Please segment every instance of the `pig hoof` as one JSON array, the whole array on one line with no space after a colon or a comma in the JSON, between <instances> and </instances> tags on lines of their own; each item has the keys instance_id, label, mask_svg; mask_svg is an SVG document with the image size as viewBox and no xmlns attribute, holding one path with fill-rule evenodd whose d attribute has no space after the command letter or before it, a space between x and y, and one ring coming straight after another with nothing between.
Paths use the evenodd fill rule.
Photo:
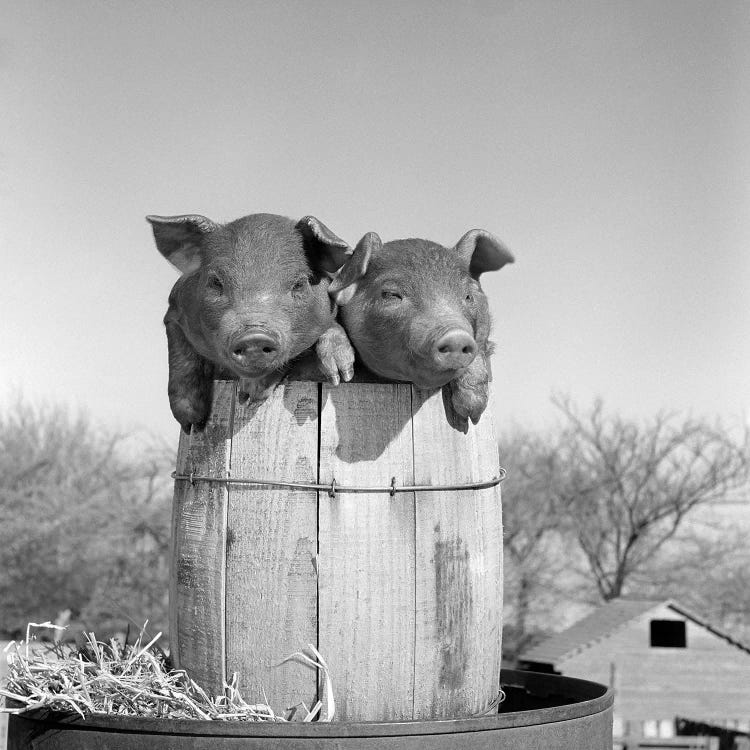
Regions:
<instances>
[{"instance_id":1,"label":"pig hoof","mask_svg":"<svg viewBox=\"0 0 750 750\"><path fill-rule=\"evenodd\" d=\"M320 367L325 377L332 385L336 386L340 384L341 380L348 381L353 377L353 356L351 363L346 359L338 359L333 356L320 357Z\"/></svg>"},{"instance_id":2,"label":"pig hoof","mask_svg":"<svg viewBox=\"0 0 750 750\"><path fill-rule=\"evenodd\" d=\"M465 434L468 432L468 420L465 416L458 413L455 408L452 398L452 390L450 384L443 387L442 392L442 396L446 418L450 426L454 429Z\"/></svg>"},{"instance_id":3,"label":"pig hoof","mask_svg":"<svg viewBox=\"0 0 750 750\"><path fill-rule=\"evenodd\" d=\"M467 404L464 399L459 399L457 403L455 399L453 403L455 412L467 421L470 419L472 423L476 425L479 421L486 407L486 402L481 404Z\"/></svg>"},{"instance_id":4,"label":"pig hoof","mask_svg":"<svg viewBox=\"0 0 750 750\"><path fill-rule=\"evenodd\" d=\"M173 415L186 433L190 435L191 427L197 430L202 430L205 425L209 415L209 404L197 404L191 399L185 397L181 397L176 399L171 403Z\"/></svg>"},{"instance_id":5,"label":"pig hoof","mask_svg":"<svg viewBox=\"0 0 750 750\"><path fill-rule=\"evenodd\" d=\"M316 351L321 369L326 379L335 386L339 385L342 379L346 382L352 379L354 372L354 366L355 352L345 332L341 328L337 327L328 330L320 338L316 346Z\"/></svg>"},{"instance_id":6,"label":"pig hoof","mask_svg":"<svg viewBox=\"0 0 750 750\"><path fill-rule=\"evenodd\" d=\"M340 373L342 379L346 382L350 381L353 377L354 373L354 362L355 354L353 349L350 344L346 349L337 356L337 368Z\"/></svg>"},{"instance_id":7,"label":"pig hoof","mask_svg":"<svg viewBox=\"0 0 750 750\"><path fill-rule=\"evenodd\" d=\"M348 366L341 370L341 377L345 382L349 382L353 378L354 372L353 366Z\"/></svg>"},{"instance_id":8,"label":"pig hoof","mask_svg":"<svg viewBox=\"0 0 750 750\"><path fill-rule=\"evenodd\" d=\"M475 426L486 408L488 399L486 387L472 388L464 384L458 384L452 383L450 400L453 408L457 415L461 417L466 423L468 430L468 419L470 419Z\"/></svg>"}]
</instances>

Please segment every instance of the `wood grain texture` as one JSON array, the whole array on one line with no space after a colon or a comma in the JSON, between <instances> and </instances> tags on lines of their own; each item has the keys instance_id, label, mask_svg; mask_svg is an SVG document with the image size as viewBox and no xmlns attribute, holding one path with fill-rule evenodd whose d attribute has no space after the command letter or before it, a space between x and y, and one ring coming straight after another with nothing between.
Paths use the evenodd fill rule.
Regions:
<instances>
[{"instance_id":1,"label":"wood grain texture","mask_svg":"<svg viewBox=\"0 0 750 750\"><path fill-rule=\"evenodd\" d=\"M502 580L502 533L500 489L496 487L483 490L416 493L416 603L415 718L463 717L481 711L496 697L499 686L501 650ZM498 474L498 456L490 405L477 426L471 425L466 434L453 429L446 419L441 393L415 390L413 394L414 477L416 484L445 484L487 480Z\"/></svg>"},{"instance_id":2,"label":"wood grain texture","mask_svg":"<svg viewBox=\"0 0 750 750\"><path fill-rule=\"evenodd\" d=\"M319 501L319 648L332 672L338 720L404 720L413 716L414 644L414 493L380 494L340 493L333 499L321 491ZM411 418L411 387L406 385L344 384L334 389L324 385L321 421L320 482L328 483L334 478L339 485L389 486L394 476L398 485L413 484Z\"/></svg>"},{"instance_id":3,"label":"wood grain texture","mask_svg":"<svg viewBox=\"0 0 750 750\"><path fill-rule=\"evenodd\" d=\"M616 691L616 712L625 719L636 725L645 720L668 719L680 716L708 722L722 722L726 720L748 720L750 712L750 699L748 695L750 682L750 654L732 646L734 653L703 650L696 648L644 648L633 652L611 654Z\"/></svg>"},{"instance_id":4,"label":"wood grain texture","mask_svg":"<svg viewBox=\"0 0 750 750\"><path fill-rule=\"evenodd\" d=\"M221 693L225 676L224 612L225 592L225 552L227 497L226 485L176 480L173 505L171 575L170 620L173 656L176 666L183 668L205 689ZM214 400L210 419L204 431L181 436L177 464L177 473L216 476L225 476L229 465L234 384L221 381L214 384Z\"/></svg>"},{"instance_id":5,"label":"wood grain texture","mask_svg":"<svg viewBox=\"0 0 750 750\"><path fill-rule=\"evenodd\" d=\"M313 491L230 485L228 520L226 606L227 672L238 672L242 693L247 701L268 703L279 711L305 700L308 706L315 700L317 683L315 671L296 661L277 666L283 659L317 640L315 559L317 551L317 493ZM262 405L235 406L231 464L231 476L313 482L317 481L318 385L309 381L283 384Z\"/></svg>"}]
</instances>

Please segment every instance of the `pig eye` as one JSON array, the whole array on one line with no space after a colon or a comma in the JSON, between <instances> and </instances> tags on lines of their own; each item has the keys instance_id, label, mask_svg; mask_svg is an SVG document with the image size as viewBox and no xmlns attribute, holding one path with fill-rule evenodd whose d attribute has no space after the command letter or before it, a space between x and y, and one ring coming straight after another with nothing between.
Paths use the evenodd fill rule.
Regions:
<instances>
[{"instance_id":1,"label":"pig eye","mask_svg":"<svg viewBox=\"0 0 750 750\"><path fill-rule=\"evenodd\" d=\"M470 292L466 294L465 299L466 302L471 303L474 301L474 297L473 296Z\"/></svg>"},{"instance_id":2,"label":"pig eye","mask_svg":"<svg viewBox=\"0 0 750 750\"><path fill-rule=\"evenodd\" d=\"M211 274L208 278L207 282L207 286L212 290L220 294L223 293L223 285L221 279L217 275Z\"/></svg>"},{"instance_id":3,"label":"pig eye","mask_svg":"<svg viewBox=\"0 0 750 750\"><path fill-rule=\"evenodd\" d=\"M387 301L393 302L396 301L401 301L403 298L401 294L393 290L381 290L381 298Z\"/></svg>"},{"instance_id":4,"label":"pig eye","mask_svg":"<svg viewBox=\"0 0 750 750\"><path fill-rule=\"evenodd\" d=\"M296 281L292 287L292 292L300 292L304 290L310 282L309 277L302 277Z\"/></svg>"}]
</instances>

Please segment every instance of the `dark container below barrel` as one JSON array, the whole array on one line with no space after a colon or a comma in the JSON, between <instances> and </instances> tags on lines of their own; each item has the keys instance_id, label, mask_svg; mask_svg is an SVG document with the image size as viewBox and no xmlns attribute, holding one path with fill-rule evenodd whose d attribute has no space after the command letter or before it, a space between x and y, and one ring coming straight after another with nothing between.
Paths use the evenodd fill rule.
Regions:
<instances>
[{"instance_id":1,"label":"dark container below barrel","mask_svg":"<svg viewBox=\"0 0 750 750\"><path fill-rule=\"evenodd\" d=\"M519 671L502 670L502 684L507 696L498 714L480 718L397 722L343 722L326 724L221 722L98 716L83 720L75 715L37 711L9 717L8 750L186 750L340 750L491 750L498 748L517 750L609 750L612 746L612 715L613 693L603 685L573 678Z\"/></svg>"}]
</instances>

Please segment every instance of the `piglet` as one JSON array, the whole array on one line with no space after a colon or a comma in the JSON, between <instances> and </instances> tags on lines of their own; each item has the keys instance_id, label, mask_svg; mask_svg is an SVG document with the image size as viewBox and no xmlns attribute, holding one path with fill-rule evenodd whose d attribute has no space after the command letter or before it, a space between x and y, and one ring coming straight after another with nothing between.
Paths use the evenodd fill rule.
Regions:
<instances>
[{"instance_id":1,"label":"piglet","mask_svg":"<svg viewBox=\"0 0 750 750\"><path fill-rule=\"evenodd\" d=\"M333 273L343 264L352 250L317 218L308 215L299 221L271 214L253 214L227 224L216 223L200 215L148 216L159 252L183 273L171 291L168 310L164 319L168 343L169 369L168 393L173 414L184 430L203 427L209 414L214 378L240 379L240 400L262 401L281 380L293 359L314 345L323 375L335 384L352 378L354 352L343 330L335 319L337 309L326 291Z\"/></svg>"},{"instance_id":2,"label":"piglet","mask_svg":"<svg viewBox=\"0 0 750 750\"><path fill-rule=\"evenodd\" d=\"M467 431L469 418L476 424L487 405L490 378L487 359L493 349L489 339L491 323L487 299L478 281L482 273L499 269L515 259L501 242L486 231L475 229L468 232L450 249L430 241L419 239L404 239L384 243L374 231L365 235L329 287L329 293L340 307L341 321L362 362L374 373L387 379L414 383L417 387L428 389L442 387L450 423L463 431Z\"/></svg>"}]
</instances>

